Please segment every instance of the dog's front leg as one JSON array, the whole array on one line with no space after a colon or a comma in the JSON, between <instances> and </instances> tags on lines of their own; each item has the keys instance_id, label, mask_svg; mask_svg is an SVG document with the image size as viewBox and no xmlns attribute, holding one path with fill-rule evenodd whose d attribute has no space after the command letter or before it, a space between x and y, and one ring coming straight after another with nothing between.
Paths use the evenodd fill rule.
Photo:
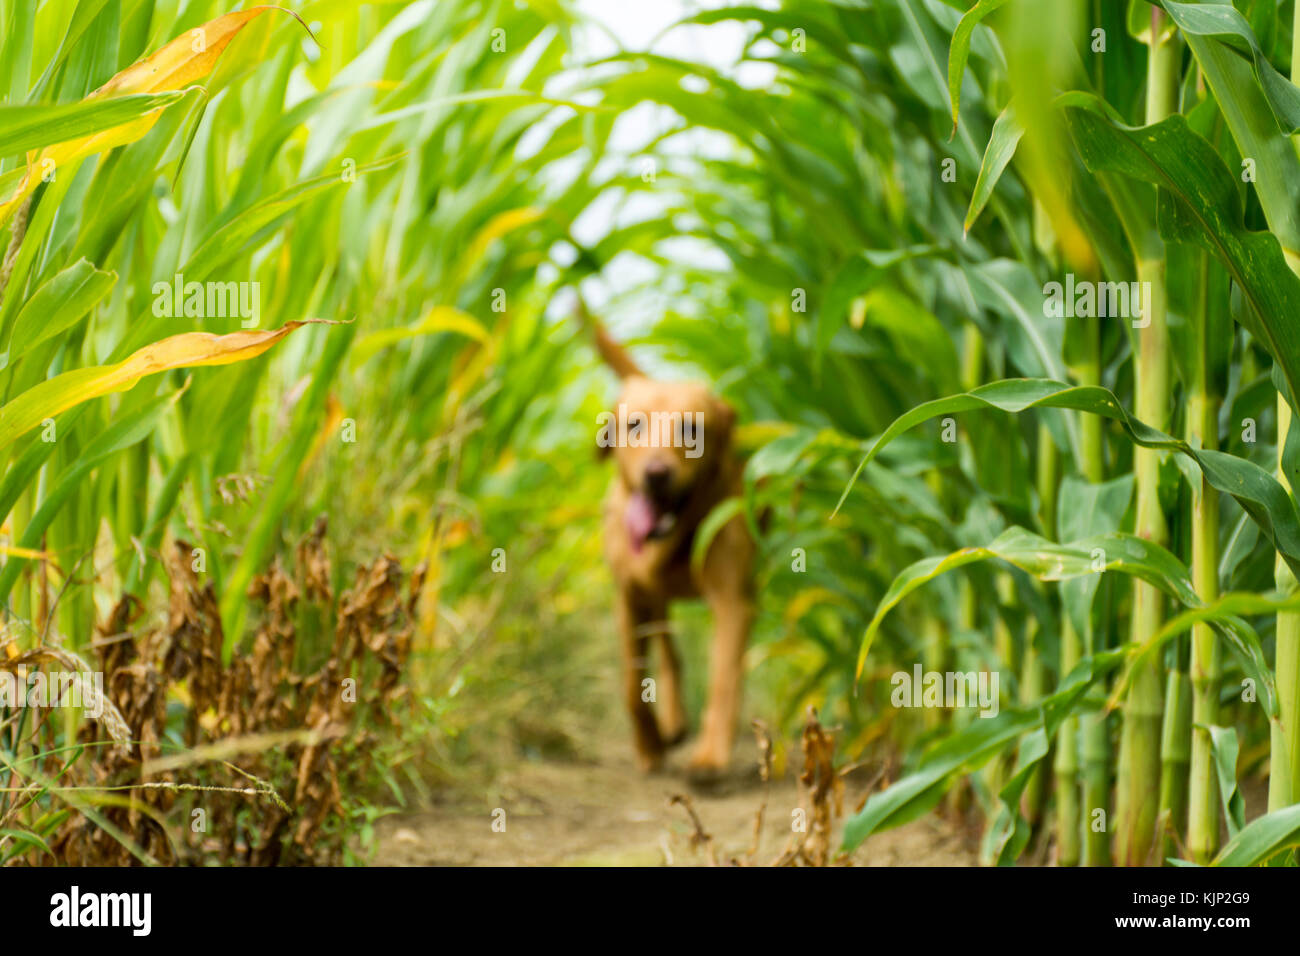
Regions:
<instances>
[{"instance_id":1,"label":"dog's front leg","mask_svg":"<svg viewBox=\"0 0 1300 956\"><path fill-rule=\"evenodd\" d=\"M753 601L740 588L711 591L705 595L715 620L715 632L710 652L710 669L709 692L699 740L689 765L690 771L702 773L718 772L726 768L734 740L742 693L743 657L755 616Z\"/></svg>"},{"instance_id":2,"label":"dog's front leg","mask_svg":"<svg viewBox=\"0 0 1300 956\"><path fill-rule=\"evenodd\" d=\"M644 686L650 632L665 616L666 607L626 589L620 593L618 604L620 639L623 662L624 699L633 723L638 764L642 771L649 772L658 768L662 762L664 745L646 690Z\"/></svg>"},{"instance_id":3,"label":"dog's front leg","mask_svg":"<svg viewBox=\"0 0 1300 956\"><path fill-rule=\"evenodd\" d=\"M657 702L659 707L661 733L666 747L672 747L685 739L688 729L683 695L680 658L670 629L666 622L658 634L660 651L659 686L659 697Z\"/></svg>"}]
</instances>

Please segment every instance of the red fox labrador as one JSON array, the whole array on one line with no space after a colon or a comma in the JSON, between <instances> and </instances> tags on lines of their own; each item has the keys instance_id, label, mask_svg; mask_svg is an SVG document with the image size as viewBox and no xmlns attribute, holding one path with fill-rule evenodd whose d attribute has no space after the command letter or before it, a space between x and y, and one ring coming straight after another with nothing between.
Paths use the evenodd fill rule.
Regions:
<instances>
[{"instance_id":1,"label":"red fox labrador","mask_svg":"<svg viewBox=\"0 0 1300 956\"><path fill-rule=\"evenodd\" d=\"M638 763L646 772L659 768L666 748L686 738L687 722L682 697L680 662L667 621L670 601L703 597L714 619L707 704L697 744L688 767L692 776L710 778L726 768L734 740L742 687L742 660L755 615L752 579L755 547L742 516L731 519L714 537L698 572L691 567L692 544L698 527L715 505L742 492L742 466L731 448L735 411L701 384L649 380L593 319L583 314L594 333L600 354L624 383L614 413L605 413L598 441L601 454L613 454L617 469L605 506L605 552L615 580L623 667L623 696L632 719ZM656 688L645 680L650 639L656 641L661 658Z\"/></svg>"}]
</instances>

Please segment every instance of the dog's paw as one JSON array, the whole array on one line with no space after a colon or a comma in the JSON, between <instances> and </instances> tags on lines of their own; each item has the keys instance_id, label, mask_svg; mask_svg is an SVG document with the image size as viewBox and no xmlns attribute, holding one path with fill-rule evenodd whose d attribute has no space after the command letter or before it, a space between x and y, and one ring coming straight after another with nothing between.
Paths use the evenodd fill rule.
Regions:
<instances>
[{"instance_id":1,"label":"dog's paw","mask_svg":"<svg viewBox=\"0 0 1300 956\"><path fill-rule=\"evenodd\" d=\"M686 767L686 781L691 790L702 796L717 796L725 794L729 788L730 775L726 766L718 766L712 763L701 763L697 764L692 762Z\"/></svg>"},{"instance_id":2,"label":"dog's paw","mask_svg":"<svg viewBox=\"0 0 1300 956\"><path fill-rule=\"evenodd\" d=\"M702 780L715 779L725 775L728 767L728 756L715 753L712 749L701 746L697 746L686 767L687 776L693 780Z\"/></svg>"},{"instance_id":3,"label":"dog's paw","mask_svg":"<svg viewBox=\"0 0 1300 956\"><path fill-rule=\"evenodd\" d=\"M692 790L702 795L718 797L745 791L761 784L761 777L757 765L747 761L731 762L729 751L705 746L702 740L697 746L685 768L686 779Z\"/></svg>"}]
</instances>

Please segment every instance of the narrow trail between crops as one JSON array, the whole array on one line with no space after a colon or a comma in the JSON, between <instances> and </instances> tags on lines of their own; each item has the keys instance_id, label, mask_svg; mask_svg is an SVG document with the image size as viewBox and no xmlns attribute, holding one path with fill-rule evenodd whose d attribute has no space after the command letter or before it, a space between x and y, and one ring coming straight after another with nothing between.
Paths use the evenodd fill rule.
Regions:
<instances>
[{"instance_id":1,"label":"narrow trail between crops","mask_svg":"<svg viewBox=\"0 0 1300 956\"><path fill-rule=\"evenodd\" d=\"M583 762L547 759L523 761L499 775L491 796L450 795L432 809L384 818L378 823L375 865L607 865L624 866L709 865L710 855L720 865L736 858L748 864L771 864L790 843L793 810L801 805L793 768L766 786L758 779L756 744L738 745L734 772L706 792L690 788L682 770L688 753L676 751L662 774L643 776L632 763L629 741L612 737L597 747L598 759ZM974 865L977 861L977 835L957 821L931 814L900 828L873 836L850 857L853 865ZM862 788L847 782L843 801L844 813L851 813L863 796ZM668 802L676 794L686 795L699 823L698 832L685 806ZM753 854L755 815L764 807L761 837ZM504 832L493 832L495 809L504 810ZM710 848L698 837L701 832L709 836ZM837 840L842 819L834 823Z\"/></svg>"}]
</instances>

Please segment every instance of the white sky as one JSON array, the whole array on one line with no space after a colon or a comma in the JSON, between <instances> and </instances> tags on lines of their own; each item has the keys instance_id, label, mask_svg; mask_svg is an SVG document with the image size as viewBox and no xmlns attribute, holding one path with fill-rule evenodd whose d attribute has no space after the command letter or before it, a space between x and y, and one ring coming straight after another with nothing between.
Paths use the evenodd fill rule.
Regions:
<instances>
[{"instance_id":1,"label":"white sky","mask_svg":"<svg viewBox=\"0 0 1300 956\"><path fill-rule=\"evenodd\" d=\"M655 38L668 26L699 10L725 7L727 3L711 2L688 3L683 0L579 0L577 7L585 15L604 24L624 49L643 51L648 49ZM725 67L734 63L743 42L744 32L739 25L724 23L708 27L686 27L675 30L655 44L655 52L677 57L705 62L717 67ZM594 29L581 39L588 47L584 52L597 56L607 55L617 50L608 36Z\"/></svg>"},{"instance_id":2,"label":"white sky","mask_svg":"<svg viewBox=\"0 0 1300 956\"><path fill-rule=\"evenodd\" d=\"M675 0L578 0L578 11L607 28L587 27L575 34L575 55L585 62L626 50L646 51L707 64L731 75L742 84L759 86L770 82L773 71L762 65L746 64L738 71L736 67L748 30L742 23L726 22L708 26L683 26L664 33L667 28L697 10L725 7L728 3ZM574 226L574 237L585 245L593 244L613 228L660 215L662 206L649 191L627 198L608 193L581 215ZM613 155L597 174L610 174L665 129L678 122L675 112L645 103L621 117L609 142ZM615 259L598 278L583 285L584 296L598 310L612 296L653 279L657 267L631 254ZM678 155L719 155L733 148L728 137L705 130L693 130L666 144ZM611 327L626 334L640 331L660 316L666 301L636 300L634 309L622 315L606 315ZM719 250L695 240L684 239L663 250L678 256L689 255L694 262L726 269L729 262Z\"/></svg>"}]
</instances>

